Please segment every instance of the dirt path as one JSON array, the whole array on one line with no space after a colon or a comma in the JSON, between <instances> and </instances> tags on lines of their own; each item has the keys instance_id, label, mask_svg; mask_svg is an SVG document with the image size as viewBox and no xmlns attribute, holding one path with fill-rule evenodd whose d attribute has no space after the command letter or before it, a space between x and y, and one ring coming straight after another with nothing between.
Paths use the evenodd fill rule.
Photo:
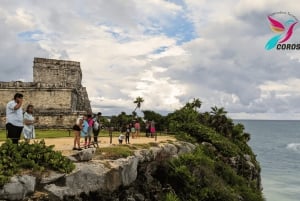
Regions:
<instances>
[{"instance_id":1,"label":"dirt path","mask_svg":"<svg viewBox=\"0 0 300 201\"><path fill-rule=\"evenodd\" d=\"M72 149L73 147L73 142L74 138L72 137L67 137L63 138L48 138L44 139L47 146L48 145L55 145L54 150L62 151L63 155L68 155L73 153ZM176 140L174 137L170 136L158 136L156 141L155 140L155 138L141 137L132 139L131 137L130 139L130 143L133 144L144 144L152 142L158 142L174 141ZM100 140L99 147L105 147L118 144L118 137L113 137L112 140L112 144L110 144L110 138L108 137L99 137L98 140L99 142ZM84 139L82 137L81 142L82 145L84 143ZM124 143L126 141L123 141L123 145Z\"/></svg>"}]
</instances>

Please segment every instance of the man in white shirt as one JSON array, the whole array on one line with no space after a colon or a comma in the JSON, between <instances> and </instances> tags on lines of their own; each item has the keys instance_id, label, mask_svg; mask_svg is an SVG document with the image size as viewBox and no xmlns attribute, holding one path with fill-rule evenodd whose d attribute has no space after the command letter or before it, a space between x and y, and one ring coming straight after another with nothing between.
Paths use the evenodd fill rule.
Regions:
<instances>
[{"instance_id":1,"label":"man in white shirt","mask_svg":"<svg viewBox=\"0 0 300 201\"><path fill-rule=\"evenodd\" d=\"M6 124L7 134L7 138L10 138L14 144L18 144L18 142L20 138L23 127L23 109L22 111L23 96L21 93L17 93L14 95L14 99L8 102L6 109Z\"/></svg>"}]
</instances>

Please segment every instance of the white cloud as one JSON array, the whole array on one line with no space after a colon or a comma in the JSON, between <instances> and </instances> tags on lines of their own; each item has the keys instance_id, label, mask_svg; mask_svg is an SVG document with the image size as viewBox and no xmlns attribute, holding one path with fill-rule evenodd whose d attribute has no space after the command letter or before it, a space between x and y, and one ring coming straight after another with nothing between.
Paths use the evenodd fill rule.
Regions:
<instances>
[{"instance_id":1,"label":"white cloud","mask_svg":"<svg viewBox=\"0 0 300 201\"><path fill-rule=\"evenodd\" d=\"M214 105L222 107L237 117L255 117L266 118L274 116L285 118L297 118L293 113L300 113L300 95L298 90L300 73L299 68L299 56L297 52L287 51L265 51L264 46L268 39L274 35L270 29L266 17L270 13L283 10L299 16L300 6L296 0L292 0L284 3L278 0L272 1L249 0L241 1L228 0L224 2L203 0L167 1L161 0L140 0L82 1L33 1L13 1L3 1L0 9L1 43L0 66L2 71L1 80L14 80L18 79L31 80L33 57L42 57L80 61L83 73L83 83L87 88L94 110L101 111L105 114L116 114L122 111L131 112L134 108L133 100L139 95L146 99L141 108L164 112L174 110L193 98L199 98L203 103L202 110L209 110ZM298 42L300 30L297 26L291 41ZM186 38L182 41L182 34L186 34Z\"/></svg>"}]
</instances>

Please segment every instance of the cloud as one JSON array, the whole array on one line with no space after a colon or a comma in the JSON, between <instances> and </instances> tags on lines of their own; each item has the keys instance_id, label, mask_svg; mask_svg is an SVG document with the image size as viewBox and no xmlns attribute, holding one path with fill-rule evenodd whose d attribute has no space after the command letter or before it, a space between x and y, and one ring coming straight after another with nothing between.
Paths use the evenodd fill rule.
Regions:
<instances>
[{"instance_id":1,"label":"cloud","mask_svg":"<svg viewBox=\"0 0 300 201\"><path fill-rule=\"evenodd\" d=\"M55 0L46 2L33 0L19 2L5 0L0 9L0 40L1 44L0 64L1 68L0 81L21 80L32 81L32 61L34 57L42 57L80 61L83 73L83 85L87 87L93 109L107 115L116 114L122 111L131 112L135 106L133 102L138 95L145 99L141 109L149 109L159 112L166 113L178 108L193 98L198 98L203 102L202 110L209 110L213 106L224 107L232 116L253 118L258 113L261 118L274 116L284 118L296 118L295 113L300 113L299 98L298 84L300 75L299 66L299 54L295 51L264 50L265 43L275 34L270 30L266 16L271 13L282 10L298 15L300 8L296 0L283 3L279 0L271 1L247 0L238 2L229 0L224 3L205 0L150 0L140 1L136 0L84 1L76 0L72 2ZM300 29L296 27L289 42L298 43Z\"/></svg>"}]
</instances>

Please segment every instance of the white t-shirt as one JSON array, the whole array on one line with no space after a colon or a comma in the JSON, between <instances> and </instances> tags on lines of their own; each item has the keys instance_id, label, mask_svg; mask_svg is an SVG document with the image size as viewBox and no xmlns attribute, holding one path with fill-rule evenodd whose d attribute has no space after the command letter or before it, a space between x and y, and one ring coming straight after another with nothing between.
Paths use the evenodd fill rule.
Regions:
<instances>
[{"instance_id":1,"label":"white t-shirt","mask_svg":"<svg viewBox=\"0 0 300 201\"><path fill-rule=\"evenodd\" d=\"M15 126L23 127L23 111L21 107L19 109L15 110L14 111L14 107L18 104L14 101L16 100L12 100L8 102L6 109L6 123L10 123Z\"/></svg>"}]
</instances>

